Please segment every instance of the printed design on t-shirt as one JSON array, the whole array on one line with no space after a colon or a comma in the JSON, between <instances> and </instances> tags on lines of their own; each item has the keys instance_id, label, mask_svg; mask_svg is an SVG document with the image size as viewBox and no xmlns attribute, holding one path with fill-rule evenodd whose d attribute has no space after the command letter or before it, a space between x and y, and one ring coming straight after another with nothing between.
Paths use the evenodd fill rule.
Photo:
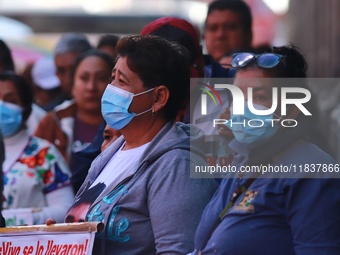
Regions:
<instances>
[{"instance_id":1,"label":"printed design on t-shirt","mask_svg":"<svg viewBox=\"0 0 340 255\"><path fill-rule=\"evenodd\" d=\"M41 166L44 164L46 155L47 155L48 149L49 148L43 148L35 155L24 158L20 158L17 160L21 163L26 164L29 168L33 168L37 166ZM28 146L26 150L25 149L25 154L28 155L32 154L32 150L30 147L32 146ZM35 145L34 143L33 145Z\"/></svg>"},{"instance_id":2,"label":"printed design on t-shirt","mask_svg":"<svg viewBox=\"0 0 340 255\"><path fill-rule=\"evenodd\" d=\"M258 193L257 191L247 190L241 202L233 208L233 210L238 211L250 212L254 212L254 205L251 203L253 202L255 198Z\"/></svg>"},{"instance_id":3,"label":"printed design on t-shirt","mask_svg":"<svg viewBox=\"0 0 340 255\"><path fill-rule=\"evenodd\" d=\"M126 242L130 241L131 237L130 236L125 234L124 236L123 232L124 232L129 228L130 224L129 220L126 217L122 218L117 222L116 223L116 218L119 212L120 208L120 206L116 205L112 210L109 220L109 222L107 230L107 238L112 241L125 242Z\"/></svg>"},{"instance_id":4,"label":"printed design on t-shirt","mask_svg":"<svg viewBox=\"0 0 340 255\"><path fill-rule=\"evenodd\" d=\"M117 216L120 210L120 206L115 205L110 212L105 231L106 231L106 238L112 241L123 242L127 242L131 239L129 235L123 233L129 228L130 224L129 220L124 217L118 220L117 221ZM114 204L123 192L126 192L126 185L121 184L102 198L100 202L94 206L92 208L87 215L88 221L103 221L105 218L105 213L108 213L108 211L101 208L106 208L112 204Z\"/></svg>"},{"instance_id":5,"label":"printed design on t-shirt","mask_svg":"<svg viewBox=\"0 0 340 255\"><path fill-rule=\"evenodd\" d=\"M46 193L50 192L66 184L68 180L69 176L65 173L63 171L59 165L58 161L52 151L49 151L50 147L46 147L41 149L38 144L39 140L32 138L31 141L25 149L23 155L17 161L21 163L32 169L36 168L36 172L26 171L26 176L30 178L35 178L37 173L40 179L42 179L44 186L43 191Z\"/></svg>"},{"instance_id":6,"label":"printed design on t-shirt","mask_svg":"<svg viewBox=\"0 0 340 255\"><path fill-rule=\"evenodd\" d=\"M7 171L4 173L5 195L7 200L5 206L8 208L15 205L20 198L19 192L23 190L22 185L26 187L41 187L41 191L44 193L48 193L61 187L69 184L69 173L65 162L59 160L61 156L54 146L51 145L48 141L35 137L31 137L23 151L20 155Z\"/></svg>"},{"instance_id":7,"label":"printed design on t-shirt","mask_svg":"<svg viewBox=\"0 0 340 255\"><path fill-rule=\"evenodd\" d=\"M66 215L65 221L66 223L73 222L82 222L86 221L86 219L88 211L92 204L105 188L107 186L103 183L99 183L92 187L91 188L89 183L88 185L76 199L75 201L69 210ZM98 219L98 221L102 221L100 220ZM87 220L91 221L90 219Z\"/></svg>"},{"instance_id":8,"label":"printed design on t-shirt","mask_svg":"<svg viewBox=\"0 0 340 255\"><path fill-rule=\"evenodd\" d=\"M54 173L53 175L53 171L49 170L45 172L41 171L38 171L39 174L42 178L45 185L44 192L47 193L57 189L58 188L64 185L68 184L69 176L65 173L62 170L57 161L54 164Z\"/></svg>"}]
</instances>

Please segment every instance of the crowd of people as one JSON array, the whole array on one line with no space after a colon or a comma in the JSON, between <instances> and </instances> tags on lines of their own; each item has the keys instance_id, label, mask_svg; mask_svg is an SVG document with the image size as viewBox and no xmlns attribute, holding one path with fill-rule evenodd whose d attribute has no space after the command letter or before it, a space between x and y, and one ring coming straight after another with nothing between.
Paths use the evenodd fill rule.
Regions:
<instances>
[{"instance_id":1,"label":"crowd of people","mask_svg":"<svg viewBox=\"0 0 340 255\"><path fill-rule=\"evenodd\" d=\"M301 171L301 167L322 166L339 168L339 164L327 153L327 146L318 136L314 122L315 114L312 100L302 102L297 90L291 96L301 102L294 105L276 96L274 92L288 87L308 90L308 84L303 82L306 77L307 61L298 48L292 45L252 47L252 17L250 8L241 0L216 0L209 4L202 36L207 53L201 46L199 30L186 19L171 17L159 18L146 25L138 35L117 36L109 34L101 37L96 46L91 45L86 35L72 32L64 34L54 46L53 57L38 59L22 74L16 72L10 50L4 41L0 40L0 149L1 183L0 209L17 210L30 207L34 224L72 222L102 221L105 229L95 235L93 254L220 254L303 255L340 255L340 198L337 194L340 179L326 171L311 172ZM278 175L274 172L261 176L260 172L246 173L239 170L251 166L296 166L298 171ZM222 177L203 173L193 176L196 169L219 166L233 166L236 172L224 173ZM207 115L202 114L203 93L214 93L219 96L220 106L212 100L205 100ZM233 82L233 91L214 87L215 80ZM6 220L0 215L0 227L5 227ZM214 119L226 121L213 126ZM237 98L235 90L243 95L243 99ZM285 79L284 88L279 79Z\"/></svg>"}]
</instances>

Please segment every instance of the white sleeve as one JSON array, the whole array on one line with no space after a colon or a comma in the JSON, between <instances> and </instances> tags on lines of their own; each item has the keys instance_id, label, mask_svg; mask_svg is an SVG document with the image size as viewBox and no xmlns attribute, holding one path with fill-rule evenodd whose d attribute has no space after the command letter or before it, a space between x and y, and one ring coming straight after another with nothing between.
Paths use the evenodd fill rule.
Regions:
<instances>
[{"instance_id":1,"label":"white sleeve","mask_svg":"<svg viewBox=\"0 0 340 255\"><path fill-rule=\"evenodd\" d=\"M45 195L47 206L36 212L33 212L33 218L34 224L44 224L48 218L52 218L58 223L64 222L64 218L67 211L72 204L74 198L74 194L72 186L68 184L68 186L63 187L53 191Z\"/></svg>"}]
</instances>

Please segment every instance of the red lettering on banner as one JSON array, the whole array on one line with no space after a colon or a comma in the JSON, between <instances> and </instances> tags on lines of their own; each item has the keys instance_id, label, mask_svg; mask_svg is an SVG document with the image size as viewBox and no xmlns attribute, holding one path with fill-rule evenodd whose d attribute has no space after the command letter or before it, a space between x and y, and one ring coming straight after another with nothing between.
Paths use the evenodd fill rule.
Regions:
<instances>
[{"instance_id":1,"label":"red lettering on banner","mask_svg":"<svg viewBox=\"0 0 340 255\"><path fill-rule=\"evenodd\" d=\"M86 239L85 244L67 244L69 245L63 244L59 244L61 245L54 244L54 241L52 240L48 240L47 247L47 249L44 255L86 255L86 253L88 245L88 239Z\"/></svg>"},{"instance_id":2,"label":"red lettering on banner","mask_svg":"<svg viewBox=\"0 0 340 255\"><path fill-rule=\"evenodd\" d=\"M53 241L48 240L47 249L45 253L45 255L47 255L51 254L52 255L51 251L52 250L53 242Z\"/></svg>"},{"instance_id":3,"label":"red lettering on banner","mask_svg":"<svg viewBox=\"0 0 340 255\"><path fill-rule=\"evenodd\" d=\"M25 246L23 252L24 255L29 255L33 253L33 246Z\"/></svg>"},{"instance_id":4,"label":"red lettering on banner","mask_svg":"<svg viewBox=\"0 0 340 255\"><path fill-rule=\"evenodd\" d=\"M40 245L40 241L37 242L36 251L35 255L42 255L44 250L44 246L42 245Z\"/></svg>"},{"instance_id":5,"label":"red lettering on banner","mask_svg":"<svg viewBox=\"0 0 340 255\"><path fill-rule=\"evenodd\" d=\"M12 242L3 242L2 245L2 250L4 255L19 255L20 251L20 246L12 246Z\"/></svg>"}]
</instances>

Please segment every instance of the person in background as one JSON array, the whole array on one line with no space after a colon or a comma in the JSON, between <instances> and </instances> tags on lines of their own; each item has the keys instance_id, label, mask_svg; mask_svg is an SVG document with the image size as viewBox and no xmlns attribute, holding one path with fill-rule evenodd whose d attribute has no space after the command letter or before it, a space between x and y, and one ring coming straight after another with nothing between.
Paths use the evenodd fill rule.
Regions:
<instances>
[{"instance_id":1,"label":"person in background","mask_svg":"<svg viewBox=\"0 0 340 255\"><path fill-rule=\"evenodd\" d=\"M34 98L35 102L47 112L53 110L55 106L56 106L62 103L64 99L60 84L59 78L56 75L56 69L55 64L53 59L48 57L44 57L34 62L31 73L32 80L34 92Z\"/></svg>"},{"instance_id":2,"label":"person in background","mask_svg":"<svg viewBox=\"0 0 340 255\"><path fill-rule=\"evenodd\" d=\"M60 85L62 90L64 94L64 100L72 99L72 83L73 85L72 76L72 67L76 58L82 53L87 51L93 48L88 40L85 35L78 33L70 32L62 35L62 36L57 42L54 48L53 52L56 69L56 74L60 81Z\"/></svg>"},{"instance_id":3,"label":"person in background","mask_svg":"<svg viewBox=\"0 0 340 255\"><path fill-rule=\"evenodd\" d=\"M115 48L120 38L119 36L112 34L105 34L107 35L102 35L99 39L97 45L97 49L106 53L110 55L115 59L116 57Z\"/></svg>"},{"instance_id":4,"label":"person in background","mask_svg":"<svg viewBox=\"0 0 340 255\"><path fill-rule=\"evenodd\" d=\"M204 69L203 71L204 61L202 51L198 39L198 35L197 31L192 24L187 21L183 19L171 17L164 17L155 20L146 25L140 32L141 35L153 35L160 36L168 41L180 43L183 46L189 51L190 55L191 73L191 77L204 77ZM182 106L176 119L178 121L189 123L190 119L189 112L186 112L187 108L189 108L189 99L190 91L187 92L188 97L184 99L184 102L182 102ZM186 89L190 90L190 87Z\"/></svg>"},{"instance_id":5,"label":"person in background","mask_svg":"<svg viewBox=\"0 0 340 255\"><path fill-rule=\"evenodd\" d=\"M103 118L101 114L101 106L100 99L110 79L110 74L114 64L112 57L105 53L93 49L78 56L73 66L73 79L72 94L74 98L74 102L63 109L56 109L47 114L47 116L41 120L35 134L37 136L46 139L55 144L69 164L71 164L74 153L82 150L88 146L93 140L99 128L103 122Z\"/></svg>"},{"instance_id":6,"label":"person in background","mask_svg":"<svg viewBox=\"0 0 340 255\"><path fill-rule=\"evenodd\" d=\"M167 40L179 43L187 49L190 53L191 73L190 77L194 78L197 77L204 77L204 62L202 50L201 46L200 46L198 30L189 22L187 20L175 17L162 17L151 22L144 26L140 33L142 35L155 35L163 37Z\"/></svg>"},{"instance_id":7,"label":"person in background","mask_svg":"<svg viewBox=\"0 0 340 255\"><path fill-rule=\"evenodd\" d=\"M83 183L87 175L93 160L105 149L114 141L121 135L118 131L111 128L107 125L105 121L100 127L95 137L92 142L88 147L81 151L74 153L74 159L71 163L72 175L70 180L76 194Z\"/></svg>"},{"instance_id":8,"label":"person in background","mask_svg":"<svg viewBox=\"0 0 340 255\"><path fill-rule=\"evenodd\" d=\"M250 9L244 1L236 0L219 0L213 1L209 4L206 20L205 20L203 37L208 54L212 56L214 60L218 62L224 55L228 54L228 52L236 50L241 51L247 50L251 48L252 38L252 17Z\"/></svg>"},{"instance_id":9,"label":"person in background","mask_svg":"<svg viewBox=\"0 0 340 255\"><path fill-rule=\"evenodd\" d=\"M15 64L12 57L10 49L4 41L0 40L0 72L8 71L12 71L15 72ZM37 104L33 103L32 108L32 112L29 117L29 118L26 123L28 130L30 134L33 134L36 128L38 123L43 116L45 116L46 113L47 112L37 105Z\"/></svg>"},{"instance_id":10,"label":"person in background","mask_svg":"<svg viewBox=\"0 0 340 255\"><path fill-rule=\"evenodd\" d=\"M73 158L70 164L70 169L72 169L72 175L70 179L75 193L77 193L79 189L83 183L87 175L91 165L93 161L101 152L101 148L103 141L104 143L103 137L103 133L106 126L105 119L100 126L93 140L89 146L84 149L73 154Z\"/></svg>"},{"instance_id":11,"label":"person in background","mask_svg":"<svg viewBox=\"0 0 340 255\"><path fill-rule=\"evenodd\" d=\"M104 120L99 128L95 137L89 146L82 150L74 153L72 161L70 167L73 173L71 177L71 182L73 187L76 194L85 179L92 162L100 153L102 144L104 142L103 137L103 133L107 128L106 123ZM116 60L115 48L118 41L119 37L115 35L108 34L100 37L97 45L97 49L110 55Z\"/></svg>"},{"instance_id":12,"label":"person in background","mask_svg":"<svg viewBox=\"0 0 340 255\"><path fill-rule=\"evenodd\" d=\"M321 254L334 255L340 254L340 197L339 193L340 179L331 173L340 166L333 158L309 141L308 131L314 123L311 117L300 109L311 111L310 102L300 105L288 104L285 109L280 107L282 98L277 101L278 106L273 114L260 115L251 111L249 104L253 104L254 109L268 111L273 106L273 87L297 87L308 88L304 79L275 79L279 78L306 78L307 63L301 53L293 46L273 47L271 53L257 54L246 52L233 55L232 66L238 69L234 84L244 93L244 114L235 114L231 111L228 126L236 138L229 145L236 153L232 165L236 170L236 174L226 175L215 195L205 209L195 236L195 254L219 254L248 255L252 254L271 255L317 255ZM242 172L242 167L251 167L255 166L262 171L264 166L292 168L302 166L303 171L271 172L262 176L259 172ZM255 128L248 124L243 126L236 123L247 122L255 119L262 121L263 125ZM301 93L290 93L289 98L301 98ZM325 167L323 171L314 169L318 164ZM249 88L254 90L250 98L247 92Z\"/></svg>"},{"instance_id":13,"label":"person in background","mask_svg":"<svg viewBox=\"0 0 340 255\"><path fill-rule=\"evenodd\" d=\"M92 162L101 152L101 146L103 142L103 134L106 123L104 120L102 124L99 128L95 137L89 146L82 150L74 153L73 158L74 158L71 163L70 167L73 173L71 177L71 182L73 186L75 193L78 191L86 176ZM116 59L115 47L120 37L116 35L111 34L101 35L97 44L97 49L110 55L115 59Z\"/></svg>"},{"instance_id":14,"label":"person in background","mask_svg":"<svg viewBox=\"0 0 340 255\"><path fill-rule=\"evenodd\" d=\"M73 173L71 179L72 184L74 188L75 194L78 190L85 179L91 164L94 159L100 154L101 150L101 146L104 141L103 137L104 127L106 130L106 123L104 120L102 124L99 128L95 137L89 146L83 150L79 151L74 154L74 159L71 163L71 168ZM115 47L120 37L116 35L110 34L105 34L100 37L97 44L97 49L110 55L115 59L116 59Z\"/></svg>"},{"instance_id":15,"label":"person in background","mask_svg":"<svg viewBox=\"0 0 340 255\"><path fill-rule=\"evenodd\" d=\"M108 125L106 125L104 130L103 133L103 142L101 146L101 151L103 151L111 144L121 135L120 132L112 128Z\"/></svg>"},{"instance_id":16,"label":"person in background","mask_svg":"<svg viewBox=\"0 0 340 255\"><path fill-rule=\"evenodd\" d=\"M193 248L193 235L204 207L210 199L216 185L212 179L190 179L190 169L196 165L207 165L197 145L203 138L201 130L175 121L177 113L181 106L180 102L186 97L184 88L189 87L190 68L188 51L178 44L169 42L159 36L128 36L121 39L117 45L118 60L112 72L112 83L108 84L102 98L102 114L108 125L112 128L119 131L122 135L103 151L93 162L86 178L65 218L67 222L73 222L77 215L84 215L83 221L103 221L106 229L96 235L94 250L99 254L185 254ZM78 201L87 200L87 191L99 185L103 187L99 195L80 212ZM190 154L190 143L193 150Z\"/></svg>"},{"instance_id":17,"label":"person in background","mask_svg":"<svg viewBox=\"0 0 340 255\"><path fill-rule=\"evenodd\" d=\"M45 222L47 218L54 217L57 222L61 222L74 197L73 191L69 181L70 173L69 169L62 156L55 146L46 140L30 135L26 128L26 122L32 110L33 96L33 91L23 78L10 71L0 73L0 128L1 132L4 137L5 153L5 160L3 165L4 177L4 195L6 199L4 203L4 208L9 209L32 208L34 224L41 224Z\"/></svg>"},{"instance_id":18,"label":"person in background","mask_svg":"<svg viewBox=\"0 0 340 255\"><path fill-rule=\"evenodd\" d=\"M190 54L191 72L190 78L195 78L203 77L208 78L214 78L218 77L222 78L227 77L233 77L234 73L232 70L224 68L212 59L210 55L203 54L201 44L200 46L199 34L198 29L194 27L191 23L184 19L179 18L175 17L162 17L151 22L143 27L140 33L142 35L155 35L160 36L170 41L178 42L188 50Z\"/></svg>"}]
</instances>

